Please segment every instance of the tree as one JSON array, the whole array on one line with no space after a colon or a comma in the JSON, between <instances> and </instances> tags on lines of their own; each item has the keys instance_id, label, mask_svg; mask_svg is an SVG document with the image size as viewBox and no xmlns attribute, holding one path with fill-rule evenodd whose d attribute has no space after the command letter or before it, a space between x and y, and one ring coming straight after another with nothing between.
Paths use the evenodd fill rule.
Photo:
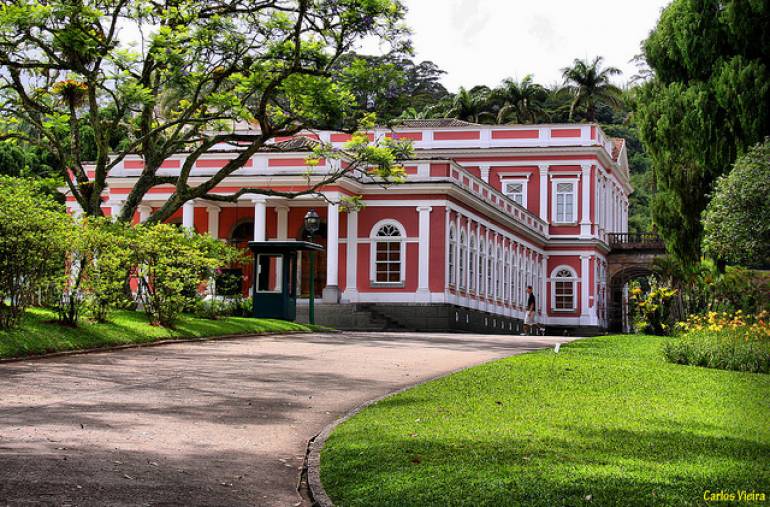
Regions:
<instances>
[{"instance_id":1,"label":"tree","mask_svg":"<svg viewBox=\"0 0 770 507\"><path fill-rule=\"evenodd\" d=\"M405 50L404 8L399 0L186 0L166 1L136 0L54 0L42 3L23 0L4 1L0 14L0 139L18 139L33 145L49 147L69 191L86 213L99 216L108 173L131 152L144 158L144 168L126 200L119 218L126 221L132 217L145 194L156 185L172 184L175 188L171 198L149 218L152 223L167 219L187 201L197 198L233 202L244 193L289 196L312 193L343 174L333 174L299 192L285 193L263 188L245 188L231 195L212 195L213 189L276 136L290 136L304 129L333 129L354 130L363 113L356 108L355 84L374 71L362 64L339 69L336 62L366 36L390 44L396 52ZM203 183L191 182L189 175L199 157L220 143L231 143L238 155ZM179 151L189 153L177 177L157 174L162 161ZM362 159L341 167L340 172L351 172L369 165L373 160ZM140 35L136 45L122 43L120 34L131 29ZM86 172L86 160L93 161L93 177ZM127 133L124 141L112 138L119 130ZM389 167L380 167L379 176L389 177ZM256 127L243 132L234 126L246 124ZM355 154L364 157L372 151L360 150Z\"/></svg>"},{"instance_id":2,"label":"tree","mask_svg":"<svg viewBox=\"0 0 770 507\"><path fill-rule=\"evenodd\" d=\"M241 253L236 249L207 235L203 235L178 228L169 224L143 224L136 227L131 239L131 258L139 285L138 295L143 305L145 312L153 325L172 327L180 314L187 308L191 307L198 293L198 288L213 278L215 271L232 263L240 258Z\"/></svg>"},{"instance_id":3,"label":"tree","mask_svg":"<svg viewBox=\"0 0 770 507\"><path fill-rule=\"evenodd\" d=\"M32 180L4 177L0 177L0 329L6 329L19 323L27 306L35 299L36 294L50 282L56 281L64 275L65 255L68 235L71 229L71 222L63 207L40 189L40 185Z\"/></svg>"},{"instance_id":4,"label":"tree","mask_svg":"<svg viewBox=\"0 0 770 507\"><path fill-rule=\"evenodd\" d=\"M770 141L766 140L738 159L730 172L717 180L713 196L704 213L704 247L706 252L717 259L732 263L753 266L770 266Z\"/></svg>"},{"instance_id":5,"label":"tree","mask_svg":"<svg viewBox=\"0 0 770 507\"><path fill-rule=\"evenodd\" d=\"M575 117L575 113L580 109L585 110L585 119L589 122L595 122L597 107L601 104L619 108L622 102L622 92L618 87L611 83L610 78L621 73L619 69L612 67L602 68L603 57L597 55L590 64L587 60L575 59L572 66L563 68L562 72L565 84L565 89L569 91L573 97L570 109L570 121Z\"/></svg>"},{"instance_id":6,"label":"tree","mask_svg":"<svg viewBox=\"0 0 770 507\"><path fill-rule=\"evenodd\" d=\"M651 160L657 192L652 203L654 219L671 252L684 262L695 263L700 258L703 229L701 221L714 181L732 165L736 157L770 133L770 43L766 29L770 24L770 5L766 2L748 2L737 0L675 0L662 12L659 22L643 45L644 54L653 76L640 86L635 121L639 125L640 135Z\"/></svg>"},{"instance_id":7,"label":"tree","mask_svg":"<svg viewBox=\"0 0 770 507\"><path fill-rule=\"evenodd\" d=\"M110 311L130 302L125 290L131 269L131 230L128 224L112 221L104 218L84 216L73 230L69 238L67 259L71 274L63 280L62 296L59 302L59 315L62 322L75 327L78 323L83 303L97 322L106 322Z\"/></svg>"},{"instance_id":8,"label":"tree","mask_svg":"<svg viewBox=\"0 0 770 507\"><path fill-rule=\"evenodd\" d=\"M375 114L379 122L385 123L400 116L403 111L410 109L423 109L449 94L439 82L440 76L445 73L432 62L426 61L416 64L410 59L400 54L392 54L381 56L364 56L350 53L339 60L338 66L344 74L350 76L358 109Z\"/></svg>"},{"instance_id":9,"label":"tree","mask_svg":"<svg viewBox=\"0 0 770 507\"><path fill-rule=\"evenodd\" d=\"M493 97L499 104L497 115L497 123L501 124L511 121L519 123L535 123L543 117L545 103L548 93L544 87L534 82L533 75L529 74L519 81L511 78L505 79L500 86L493 91Z\"/></svg>"},{"instance_id":10,"label":"tree","mask_svg":"<svg viewBox=\"0 0 770 507\"><path fill-rule=\"evenodd\" d=\"M490 98L490 91L488 87L482 86L477 86L470 90L470 91L461 86L458 93L452 97L449 109L445 111L444 116L475 123L479 123L485 118L491 118L494 116L489 112Z\"/></svg>"}]
</instances>

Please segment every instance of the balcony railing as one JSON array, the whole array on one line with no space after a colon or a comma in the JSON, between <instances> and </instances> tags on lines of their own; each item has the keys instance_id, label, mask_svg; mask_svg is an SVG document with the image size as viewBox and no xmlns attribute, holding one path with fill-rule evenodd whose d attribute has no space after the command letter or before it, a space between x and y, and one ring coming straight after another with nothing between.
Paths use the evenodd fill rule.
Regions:
<instances>
[{"instance_id":1,"label":"balcony railing","mask_svg":"<svg viewBox=\"0 0 770 507\"><path fill-rule=\"evenodd\" d=\"M610 248L614 250L665 250L665 245L663 241L657 233L608 233L607 240Z\"/></svg>"}]
</instances>

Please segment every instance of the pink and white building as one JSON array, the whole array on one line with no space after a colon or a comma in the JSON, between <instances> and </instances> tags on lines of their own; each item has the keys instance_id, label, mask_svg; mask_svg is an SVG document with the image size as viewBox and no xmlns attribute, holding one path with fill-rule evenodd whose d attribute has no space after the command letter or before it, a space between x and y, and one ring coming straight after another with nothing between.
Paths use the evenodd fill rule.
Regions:
<instances>
[{"instance_id":1,"label":"pink and white building","mask_svg":"<svg viewBox=\"0 0 770 507\"><path fill-rule=\"evenodd\" d=\"M607 234L627 232L628 198L632 190L624 140L608 138L597 124L489 126L453 120L407 120L399 128L372 131L373 139L391 134L414 142L415 158L406 163L407 180L387 186L346 177L321 190L330 202L318 196L285 200L253 195L231 204L197 201L188 203L171 219L199 232L230 241L301 239L304 216L311 207L320 213L324 225L315 240L327 248L318 260L316 286L324 304L318 318L345 328L345 316L365 308L412 329L468 329L501 332L517 331L523 318L527 286L531 285L538 300L539 320L547 326L604 328L607 324ZM216 193L228 194L245 187L302 188L308 184L306 159L316 139L341 147L350 136L332 132L320 132L289 140L276 140L282 150L261 152L216 188ZM139 157L127 157L110 172L105 214L116 214L144 165ZM202 182L236 154L216 149L197 160L190 183ZM172 187L157 186L149 191L134 220L143 221L171 195ZM341 196L362 196L364 208L346 213L335 203ZM308 257L302 257L297 281L300 295L308 293ZM172 175L182 164L184 153L165 161L162 170ZM318 179L338 162L323 161L312 169ZM251 287L249 267L244 269L245 287Z\"/></svg>"}]
</instances>

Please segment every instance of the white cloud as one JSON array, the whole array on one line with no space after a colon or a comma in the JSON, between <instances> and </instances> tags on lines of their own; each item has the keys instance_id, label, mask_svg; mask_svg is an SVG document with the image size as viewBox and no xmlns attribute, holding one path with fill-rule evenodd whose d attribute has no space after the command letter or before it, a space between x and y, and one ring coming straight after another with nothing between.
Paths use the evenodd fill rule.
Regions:
<instances>
[{"instance_id":1,"label":"white cloud","mask_svg":"<svg viewBox=\"0 0 770 507\"><path fill-rule=\"evenodd\" d=\"M409 9L407 20L412 30L417 60L431 60L448 73L442 81L450 90L479 84L496 85L507 76L522 77L531 72L539 82L550 83L561 80L561 68L570 64L574 58L591 58L597 55L604 56L606 64L618 67L625 72L621 79L625 81L637 71L630 59L640 52L640 44L654 26L662 9L671 0L592 0L588 2L569 0L404 0Z\"/></svg>"}]
</instances>

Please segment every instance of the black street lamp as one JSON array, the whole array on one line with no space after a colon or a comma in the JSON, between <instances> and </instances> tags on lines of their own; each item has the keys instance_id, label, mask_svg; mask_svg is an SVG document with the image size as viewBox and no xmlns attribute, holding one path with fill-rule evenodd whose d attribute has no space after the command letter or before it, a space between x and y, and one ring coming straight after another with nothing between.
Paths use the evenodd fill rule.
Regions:
<instances>
[{"instance_id":1,"label":"black street lamp","mask_svg":"<svg viewBox=\"0 0 770 507\"><path fill-rule=\"evenodd\" d=\"M310 278L309 283L310 287L309 300L309 324L315 324L314 303L315 281L315 252L311 249L309 253L310 269ZM312 242L314 234L320 229L320 217L314 208L308 211L304 218L304 223L305 229L308 234L310 242Z\"/></svg>"}]
</instances>

